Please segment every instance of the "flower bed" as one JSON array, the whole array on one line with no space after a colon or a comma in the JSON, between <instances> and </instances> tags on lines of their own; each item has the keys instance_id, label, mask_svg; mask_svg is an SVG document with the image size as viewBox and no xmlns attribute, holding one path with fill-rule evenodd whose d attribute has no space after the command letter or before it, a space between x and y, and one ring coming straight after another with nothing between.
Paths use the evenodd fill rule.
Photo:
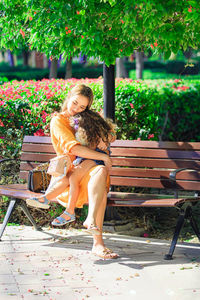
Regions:
<instances>
[{"instance_id":1,"label":"flower bed","mask_svg":"<svg viewBox=\"0 0 200 300\"><path fill-rule=\"evenodd\" d=\"M116 82L115 96L116 100L116 122L118 127L117 132L118 138L123 139L152 139L175 140L198 141L200 137L198 124L199 120L200 86L198 81L191 81L174 80L134 81L130 79L123 80L119 78ZM60 110L61 105L69 90L78 83L84 83L88 85L93 89L95 97L93 108L99 112L103 110L103 81L101 77L97 79L73 79L67 80L59 79L35 81L14 81L6 83L0 86L0 131L2 151L2 156L7 156L12 153L16 148L20 150L22 140L24 135L49 135L49 123L53 112Z\"/></svg>"}]
</instances>

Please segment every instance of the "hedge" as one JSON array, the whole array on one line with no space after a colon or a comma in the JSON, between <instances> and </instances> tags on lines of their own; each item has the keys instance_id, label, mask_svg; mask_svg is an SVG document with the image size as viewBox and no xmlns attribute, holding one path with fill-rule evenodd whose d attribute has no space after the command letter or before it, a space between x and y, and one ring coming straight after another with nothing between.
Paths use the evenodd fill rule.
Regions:
<instances>
[{"instance_id":1,"label":"hedge","mask_svg":"<svg viewBox=\"0 0 200 300\"><path fill-rule=\"evenodd\" d=\"M7 77L9 81L14 80L41 80L44 78L49 78L49 72L50 72L48 68L42 69L34 68L26 66L21 66L11 67L3 63L4 64L0 64L0 77ZM98 77L103 75L103 67L102 65L92 66L83 65L79 63L73 63L72 68L72 77L75 78L79 79L84 78L98 78ZM57 78L63 78L64 80L65 76L66 70L64 66L60 67L58 70Z\"/></svg>"},{"instance_id":2,"label":"hedge","mask_svg":"<svg viewBox=\"0 0 200 300\"><path fill-rule=\"evenodd\" d=\"M200 133L199 129L200 119L199 113L200 95L200 86L198 81L191 81L173 80L135 81L128 79L124 80L116 80L116 112L117 136L121 139L163 140L178 141L200 141ZM0 86L0 136L1 152L3 156L10 156L16 149L20 149L24 135L49 135L49 124L53 111L60 111L60 106L71 87L78 83L82 82L89 85L93 89L95 97L93 108L100 112L103 110L103 79L93 79L81 80L75 79L65 80L61 79L53 80L45 80L37 81L33 80L27 81L16 81L5 83Z\"/></svg>"}]
</instances>

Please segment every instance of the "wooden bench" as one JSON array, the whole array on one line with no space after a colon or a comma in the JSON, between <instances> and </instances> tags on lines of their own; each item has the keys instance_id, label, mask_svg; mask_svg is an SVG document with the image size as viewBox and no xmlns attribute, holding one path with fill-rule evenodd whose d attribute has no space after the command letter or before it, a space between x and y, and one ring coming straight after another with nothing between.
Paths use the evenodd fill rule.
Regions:
<instances>
[{"instance_id":1,"label":"wooden bench","mask_svg":"<svg viewBox=\"0 0 200 300\"><path fill-rule=\"evenodd\" d=\"M199 193L200 189L200 143L173 142L140 141L118 140L111 145L111 154L113 165L110 173L111 177L111 190L108 194L108 206L115 206L140 207L176 207L179 211L179 215L170 248L169 253L165 255L165 259L171 259L174 252L180 231L184 223L185 219L189 220L194 231L200 241L200 233L196 223L192 215L192 207L198 203L200 199ZM23 142L20 167L20 178L27 180L29 171L41 163L49 161L55 154L51 141L49 137L40 137L26 136ZM34 227L38 230L40 229L31 216L24 200L34 195L39 195L27 190L27 184L0 185L0 193L11 198L8 209L1 228L0 235L0 239L15 207L20 206ZM137 193L119 192L112 190L117 187L137 187L150 188L148 194ZM191 191L184 196L179 196L179 191ZM170 196L169 191L174 191ZM154 193L159 190L163 192Z\"/></svg>"}]
</instances>

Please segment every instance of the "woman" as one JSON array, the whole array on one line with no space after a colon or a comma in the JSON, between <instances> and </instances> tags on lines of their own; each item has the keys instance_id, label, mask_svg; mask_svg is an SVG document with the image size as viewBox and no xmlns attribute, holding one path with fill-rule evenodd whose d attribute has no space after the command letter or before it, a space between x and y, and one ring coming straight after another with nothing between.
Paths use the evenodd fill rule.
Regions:
<instances>
[{"instance_id":1,"label":"woman","mask_svg":"<svg viewBox=\"0 0 200 300\"><path fill-rule=\"evenodd\" d=\"M109 155L99 152L93 150L81 145L75 138L75 132L69 124L69 118L83 111L87 108L91 107L93 100L93 94L92 89L82 84L76 86L71 90L63 104L61 112L53 117L51 121L50 128L52 143L57 154L58 155L69 154L72 161L78 156L91 160L102 160L105 165L97 165L91 168L88 164L88 171L84 173L83 177L80 183L80 190L76 206L78 207L82 207L84 203L89 202L88 216L84 223L84 226L89 229L97 227L98 231L93 236L93 244L92 253L104 259L110 259L117 258L118 255L105 247L102 236L102 230L105 211L107 200L107 192L109 184L109 179L108 172L112 165ZM47 198L43 196L43 197L34 200L30 199L26 200L28 205L39 207L42 204L44 208L49 206L49 202ZM68 194L69 188L57 198L62 205L66 206L68 199ZM65 211L60 217L67 220L70 217ZM59 194L59 182L52 191ZM104 150L107 146L103 144L98 146ZM66 186L69 186L69 179L66 175Z\"/></svg>"}]
</instances>

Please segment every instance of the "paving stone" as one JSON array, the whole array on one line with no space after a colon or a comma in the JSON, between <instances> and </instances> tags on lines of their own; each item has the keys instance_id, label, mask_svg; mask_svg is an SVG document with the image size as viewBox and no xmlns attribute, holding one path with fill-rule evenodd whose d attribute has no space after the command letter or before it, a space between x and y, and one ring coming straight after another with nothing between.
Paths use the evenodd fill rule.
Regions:
<instances>
[{"instance_id":1,"label":"paving stone","mask_svg":"<svg viewBox=\"0 0 200 300\"><path fill-rule=\"evenodd\" d=\"M13 275L3 274L4 275L0 274L0 284L10 284L17 283L15 281L15 277Z\"/></svg>"}]
</instances>

